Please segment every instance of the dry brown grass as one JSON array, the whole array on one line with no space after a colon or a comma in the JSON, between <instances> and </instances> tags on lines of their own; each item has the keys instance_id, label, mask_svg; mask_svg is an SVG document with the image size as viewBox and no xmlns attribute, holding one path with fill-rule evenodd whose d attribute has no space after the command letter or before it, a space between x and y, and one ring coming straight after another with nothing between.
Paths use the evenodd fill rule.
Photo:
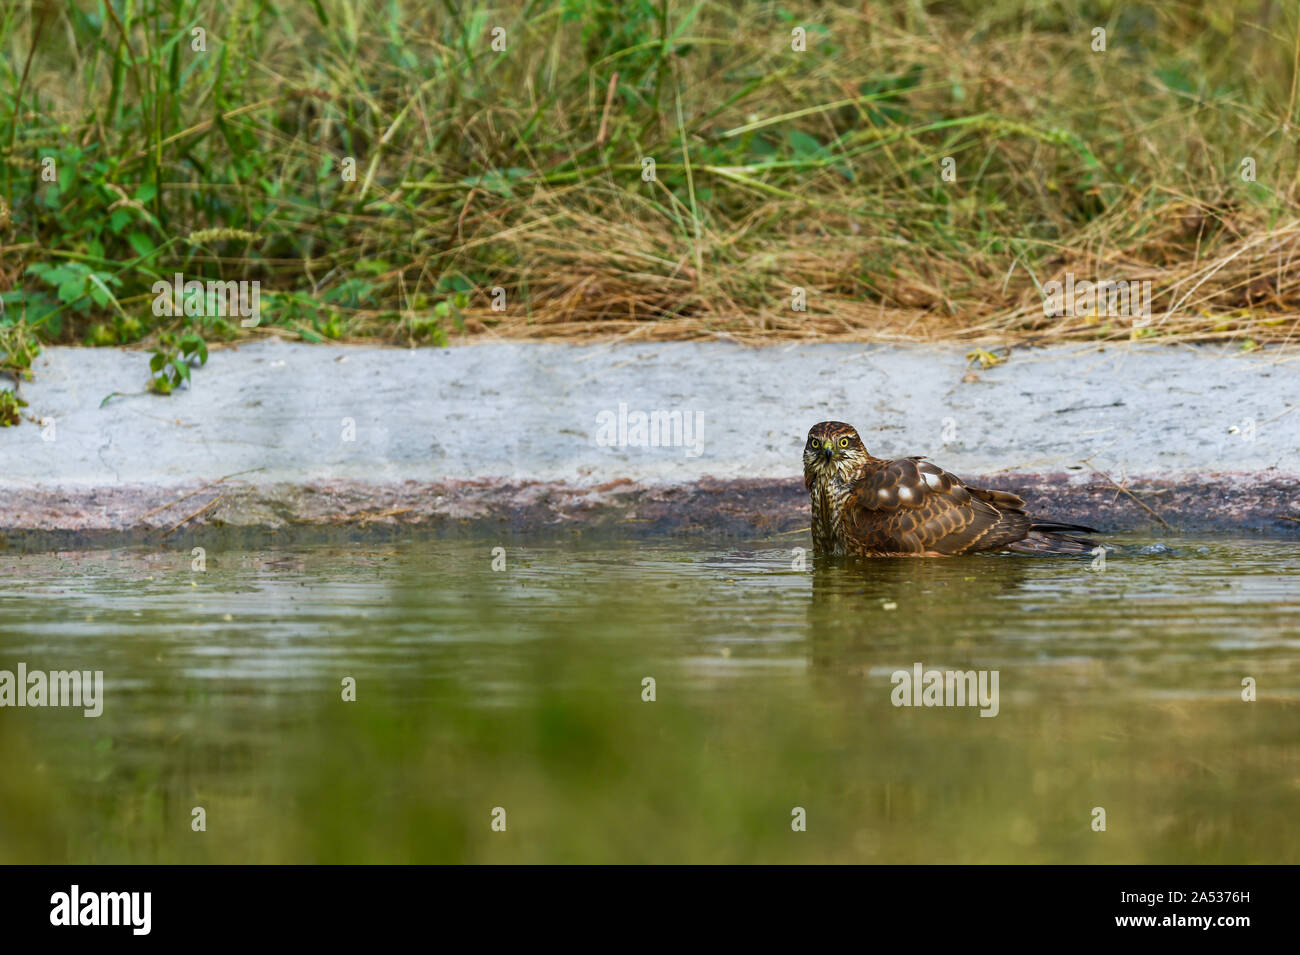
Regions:
<instances>
[{"instance_id":1,"label":"dry brown grass","mask_svg":"<svg viewBox=\"0 0 1300 955\"><path fill-rule=\"evenodd\" d=\"M1300 12L1294 4L997 0L826 4L544 2L446 10L324 0L325 24L304 4L277 20L218 3L168 3L177 23L200 14L216 43L183 86L171 86L171 63L160 52L169 20L139 16L103 37L56 5L26 4L30 17L0 18L0 43L10 54L9 94L0 93L8 223L0 222L0 291L11 305L44 297L41 332L55 341L130 342L166 333L147 313L151 281L172 274L262 281L266 316L260 334L415 343L453 338L824 340L1238 340L1246 347L1295 339L1300 313L1295 245L1300 219ZM1079 279L1152 282L1152 321L1045 315L1041 286L1070 272ZM120 283L112 306L60 301L26 270L35 263L81 262ZM48 153L79 173L53 201L36 173ZM491 53L486 28L499 21L509 29L509 52ZM132 209L132 222L113 231L103 225L105 208ZM807 52L790 51L793 23L808 28ZM358 159L358 181L339 182L342 157ZM1094 28L1108 29L1107 52L1089 48ZM1242 181L1238 164L1253 158L1258 181ZM641 180L644 158L657 160L657 181ZM492 310L492 288L506 290L507 310ZM791 308L792 289L806 290L807 311ZM250 334L213 323L207 337ZM955 183L939 175L945 157L956 162Z\"/></svg>"}]
</instances>

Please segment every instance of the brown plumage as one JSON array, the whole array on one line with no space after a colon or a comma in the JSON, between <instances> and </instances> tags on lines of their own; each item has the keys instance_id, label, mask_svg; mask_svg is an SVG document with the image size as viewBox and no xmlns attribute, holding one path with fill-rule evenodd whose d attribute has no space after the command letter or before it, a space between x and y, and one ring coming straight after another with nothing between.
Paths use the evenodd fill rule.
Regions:
<instances>
[{"instance_id":1,"label":"brown plumage","mask_svg":"<svg viewBox=\"0 0 1300 955\"><path fill-rule=\"evenodd\" d=\"M1097 532L1081 525L1033 520L1024 513L1024 500L1008 492L973 487L921 457L886 460L870 456L852 425L828 420L811 428L803 455L805 484L810 496L814 553L820 556L943 556L1003 550L1040 554L1090 554L1098 545L1093 541L1060 532Z\"/></svg>"}]
</instances>

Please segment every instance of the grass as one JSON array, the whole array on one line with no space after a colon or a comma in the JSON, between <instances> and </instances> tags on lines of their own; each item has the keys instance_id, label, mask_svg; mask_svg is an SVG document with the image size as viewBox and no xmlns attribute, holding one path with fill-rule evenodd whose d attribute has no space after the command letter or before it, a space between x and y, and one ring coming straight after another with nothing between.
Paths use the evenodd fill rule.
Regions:
<instances>
[{"instance_id":1,"label":"grass","mask_svg":"<svg viewBox=\"0 0 1300 955\"><path fill-rule=\"evenodd\" d=\"M176 341L258 336L441 344L464 337L566 339L957 340L981 344L1078 340L1236 340L1245 348L1293 339L1300 316L1297 102L1300 16L1294 4L995 0L823 4L546 0L495 5L331 0L277 7L252 0L117 0L112 4L23 0L0 12L0 370L19 378L39 341L152 346L178 383ZM260 281L263 321L251 330L224 318L155 317L151 287L179 271L187 278ZM1151 281L1153 322L1044 313L1042 286L1069 273L1081 279ZM794 28L806 31L806 51L792 50ZM1096 27L1106 29L1106 51L1092 50Z\"/></svg>"}]
</instances>

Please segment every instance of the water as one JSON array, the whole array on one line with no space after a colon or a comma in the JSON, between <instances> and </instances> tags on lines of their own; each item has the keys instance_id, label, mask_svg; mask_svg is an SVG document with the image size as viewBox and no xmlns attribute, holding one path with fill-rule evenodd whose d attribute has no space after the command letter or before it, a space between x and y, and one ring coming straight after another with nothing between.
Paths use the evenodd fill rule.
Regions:
<instances>
[{"instance_id":1,"label":"water","mask_svg":"<svg viewBox=\"0 0 1300 955\"><path fill-rule=\"evenodd\" d=\"M511 542L497 571L490 542L422 539L259 550L208 550L206 571L193 572L189 548L0 555L0 668L103 670L105 709L97 720L72 709L0 708L0 861L9 862L762 862L1300 862L1296 834L1300 789L1300 547L1279 540L1127 540L1099 572L1086 560L1010 556L875 561L860 569L793 570L791 547L808 545L804 535L718 546L674 540L593 543ZM998 709L892 706L892 672L913 668L998 671ZM1242 701L1242 679L1254 679L1258 701ZM355 679L356 702L342 700L344 679ZM192 829L195 807L205 810L206 831ZM655 701L643 701L644 678L654 678ZM492 830L495 809L504 809L505 831ZM801 807L807 831L790 828Z\"/></svg>"}]
</instances>

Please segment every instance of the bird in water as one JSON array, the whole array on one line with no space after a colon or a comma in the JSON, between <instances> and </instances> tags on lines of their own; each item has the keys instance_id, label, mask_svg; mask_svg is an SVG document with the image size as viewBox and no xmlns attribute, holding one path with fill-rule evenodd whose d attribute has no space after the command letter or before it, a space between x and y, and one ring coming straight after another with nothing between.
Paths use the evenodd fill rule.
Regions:
<instances>
[{"instance_id":1,"label":"bird in water","mask_svg":"<svg viewBox=\"0 0 1300 955\"><path fill-rule=\"evenodd\" d=\"M1024 500L1008 492L974 487L919 456L885 460L870 455L853 426L839 421L825 421L812 426L803 453L805 484L810 496L814 556L947 556L992 551L1009 551L1034 554L1083 555L1094 553L1097 542L1070 533L1099 533L1082 525L1036 520L1024 514Z\"/></svg>"}]
</instances>

